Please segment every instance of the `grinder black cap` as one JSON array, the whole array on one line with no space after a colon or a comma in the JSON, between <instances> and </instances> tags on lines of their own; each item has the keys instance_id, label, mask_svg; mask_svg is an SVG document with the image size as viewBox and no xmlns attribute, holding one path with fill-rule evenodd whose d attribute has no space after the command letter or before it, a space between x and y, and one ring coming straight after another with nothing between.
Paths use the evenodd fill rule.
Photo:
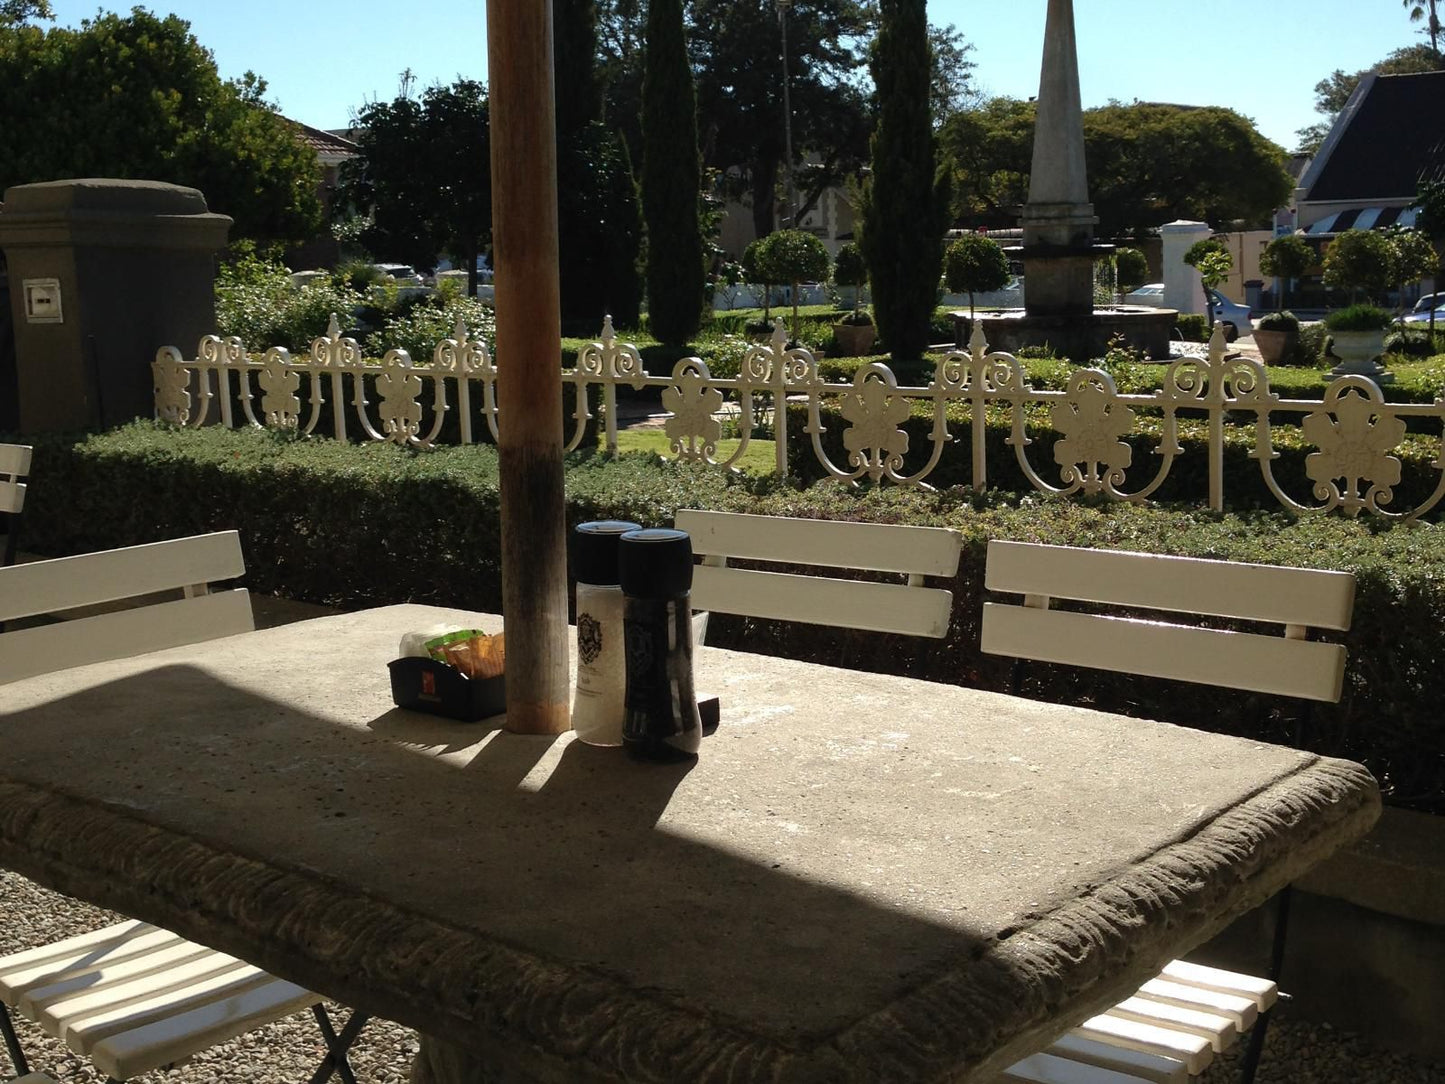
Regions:
<instances>
[{"instance_id":1,"label":"grinder black cap","mask_svg":"<svg viewBox=\"0 0 1445 1084\"><path fill-rule=\"evenodd\" d=\"M664 598L676 596L690 591L693 575L693 557L690 536L684 531L666 528L651 528L632 531L622 536L619 542L618 557L621 587L624 594L639 598Z\"/></svg>"},{"instance_id":2,"label":"grinder black cap","mask_svg":"<svg viewBox=\"0 0 1445 1084\"><path fill-rule=\"evenodd\" d=\"M604 586L619 584L618 541L624 534L642 529L640 524L628 521L605 520L580 523L574 530L573 566L574 578L581 583Z\"/></svg>"}]
</instances>

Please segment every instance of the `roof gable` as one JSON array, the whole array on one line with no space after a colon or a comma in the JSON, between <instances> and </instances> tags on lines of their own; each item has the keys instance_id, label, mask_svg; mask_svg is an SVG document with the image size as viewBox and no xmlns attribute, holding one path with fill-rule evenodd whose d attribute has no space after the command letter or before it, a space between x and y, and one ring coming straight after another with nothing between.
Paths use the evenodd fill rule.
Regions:
<instances>
[{"instance_id":1,"label":"roof gable","mask_svg":"<svg viewBox=\"0 0 1445 1084\"><path fill-rule=\"evenodd\" d=\"M1310 202L1413 199L1422 180L1445 179L1445 71L1367 78L1341 116L1322 153L1326 158L1313 173L1304 198Z\"/></svg>"}]
</instances>

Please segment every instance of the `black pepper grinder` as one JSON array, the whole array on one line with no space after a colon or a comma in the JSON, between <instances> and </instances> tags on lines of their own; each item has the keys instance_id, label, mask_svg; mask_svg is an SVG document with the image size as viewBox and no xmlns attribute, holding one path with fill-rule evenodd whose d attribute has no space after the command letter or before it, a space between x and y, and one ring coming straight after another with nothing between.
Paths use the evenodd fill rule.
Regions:
<instances>
[{"instance_id":1,"label":"black pepper grinder","mask_svg":"<svg viewBox=\"0 0 1445 1084\"><path fill-rule=\"evenodd\" d=\"M624 635L626 651L626 685L622 744L634 757L672 762L696 755L701 747L702 730L693 683L693 642L690 595L694 563L689 534L675 529L642 529L622 535L618 549L619 577L624 599Z\"/></svg>"}]
</instances>

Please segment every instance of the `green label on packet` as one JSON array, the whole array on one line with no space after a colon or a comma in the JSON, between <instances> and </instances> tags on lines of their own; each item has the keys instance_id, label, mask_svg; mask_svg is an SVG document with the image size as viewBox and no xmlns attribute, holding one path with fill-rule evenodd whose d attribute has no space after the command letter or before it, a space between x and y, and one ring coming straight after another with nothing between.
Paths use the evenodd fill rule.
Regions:
<instances>
[{"instance_id":1,"label":"green label on packet","mask_svg":"<svg viewBox=\"0 0 1445 1084\"><path fill-rule=\"evenodd\" d=\"M444 652L445 647L451 644L487 635L483 630L473 629L464 629L447 633L425 641L424 646L429 656L437 662L447 662Z\"/></svg>"}]
</instances>

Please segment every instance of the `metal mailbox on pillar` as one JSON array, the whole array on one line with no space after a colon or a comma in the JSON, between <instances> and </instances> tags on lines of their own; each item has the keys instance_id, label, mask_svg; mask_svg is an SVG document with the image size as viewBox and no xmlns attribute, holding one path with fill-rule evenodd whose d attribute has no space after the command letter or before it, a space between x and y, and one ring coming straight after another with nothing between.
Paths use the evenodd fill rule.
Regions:
<instances>
[{"instance_id":1,"label":"metal mailbox on pillar","mask_svg":"<svg viewBox=\"0 0 1445 1084\"><path fill-rule=\"evenodd\" d=\"M6 190L0 218L0 244L8 264L16 353L15 388L0 387L0 395L17 395L20 431L27 433L113 425L154 414L150 364L158 347L171 343L193 343L215 330L214 255L226 244L231 218L210 212L200 190L160 182L107 179L79 179L14 186Z\"/></svg>"}]
</instances>

